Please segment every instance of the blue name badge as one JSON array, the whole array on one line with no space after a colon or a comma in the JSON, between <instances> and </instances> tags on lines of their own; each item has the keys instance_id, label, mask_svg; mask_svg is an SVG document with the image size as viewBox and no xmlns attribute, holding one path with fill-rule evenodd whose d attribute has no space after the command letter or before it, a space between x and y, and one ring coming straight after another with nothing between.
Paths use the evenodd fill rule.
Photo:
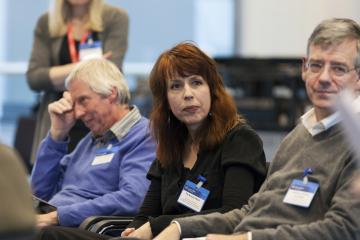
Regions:
<instances>
[{"instance_id":1,"label":"blue name badge","mask_svg":"<svg viewBox=\"0 0 360 240\"><path fill-rule=\"evenodd\" d=\"M298 179L294 179L291 184L283 200L283 202L289 204L307 208L309 207L319 187L319 184L314 182L310 182L304 183L304 181Z\"/></svg>"},{"instance_id":2,"label":"blue name badge","mask_svg":"<svg viewBox=\"0 0 360 240\"><path fill-rule=\"evenodd\" d=\"M112 146L111 144L106 147L107 148L102 148L96 149L95 153L96 155L91 165L96 165L103 164L111 162L111 161L116 153L120 150L120 147L118 146Z\"/></svg>"},{"instance_id":3,"label":"blue name badge","mask_svg":"<svg viewBox=\"0 0 360 240\"><path fill-rule=\"evenodd\" d=\"M206 189L202 187L199 188L196 184L189 180L187 180L181 193L178 199L178 203L179 203L197 212L200 212L205 202L208 197L210 192Z\"/></svg>"}]
</instances>

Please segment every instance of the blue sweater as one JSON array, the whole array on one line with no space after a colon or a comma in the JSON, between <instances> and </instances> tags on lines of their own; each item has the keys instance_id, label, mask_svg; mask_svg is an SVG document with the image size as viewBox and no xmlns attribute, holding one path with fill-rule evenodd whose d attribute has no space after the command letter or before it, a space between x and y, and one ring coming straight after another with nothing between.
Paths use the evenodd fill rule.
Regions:
<instances>
[{"instance_id":1,"label":"blue sweater","mask_svg":"<svg viewBox=\"0 0 360 240\"><path fill-rule=\"evenodd\" d=\"M67 154L67 142L56 142L48 135L43 141L39 149L37 160L32 173L31 183L34 195L48 201L57 207L59 221L59 225L75 227L88 217L95 215L132 215L136 214L150 183L146 179L146 174L155 156L156 145L150 134L148 120L142 117L121 140L113 139L111 143L114 154L110 162L99 164L94 164L94 160L99 151L91 132L80 141L76 148L71 154Z\"/></svg>"}]
</instances>

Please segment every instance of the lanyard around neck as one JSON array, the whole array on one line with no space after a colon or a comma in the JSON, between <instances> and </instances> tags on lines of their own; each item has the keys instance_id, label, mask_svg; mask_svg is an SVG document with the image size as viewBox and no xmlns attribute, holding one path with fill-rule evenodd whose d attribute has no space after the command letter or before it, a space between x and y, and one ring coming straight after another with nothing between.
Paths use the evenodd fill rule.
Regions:
<instances>
[{"instance_id":1,"label":"lanyard around neck","mask_svg":"<svg viewBox=\"0 0 360 240\"><path fill-rule=\"evenodd\" d=\"M73 28L71 23L69 23L67 27L67 33L68 45L70 53L71 61L72 63L80 61L79 60L79 55L75 45L75 40L72 33ZM85 32L82 37L80 43L81 44L85 43L85 42L88 37L89 33L87 32Z\"/></svg>"}]
</instances>

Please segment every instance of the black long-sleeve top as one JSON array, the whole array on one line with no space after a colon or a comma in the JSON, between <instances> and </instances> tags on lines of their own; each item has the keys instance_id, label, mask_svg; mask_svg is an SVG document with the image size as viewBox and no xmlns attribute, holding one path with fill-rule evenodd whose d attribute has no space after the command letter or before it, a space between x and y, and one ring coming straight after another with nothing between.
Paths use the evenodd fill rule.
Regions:
<instances>
[{"instance_id":1,"label":"black long-sleeve top","mask_svg":"<svg viewBox=\"0 0 360 240\"><path fill-rule=\"evenodd\" d=\"M247 202L248 198L258 190L266 176L265 156L261 139L258 136L248 125L238 125L228 133L221 145L215 149L210 151L200 151L196 162L191 170L183 167L179 169L162 169L158 161L154 161L146 177L152 181L139 213L128 227L139 227L150 220L151 229L154 236L161 232L175 218L197 214L198 213L178 203L177 201L186 180L190 180L197 184L199 175L205 176L206 180L203 187L209 190L210 193L202 209L201 214L213 212L226 212L236 208L240 208Z\"/></svg>"}]
</instances>

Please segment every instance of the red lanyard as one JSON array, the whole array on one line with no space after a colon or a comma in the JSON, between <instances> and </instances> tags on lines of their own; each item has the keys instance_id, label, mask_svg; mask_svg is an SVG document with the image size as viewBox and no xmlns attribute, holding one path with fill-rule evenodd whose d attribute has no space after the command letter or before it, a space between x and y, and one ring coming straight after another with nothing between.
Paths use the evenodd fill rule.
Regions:
<instances>
[{"instance_id":1,"label":"red lanyard","mask_svg":"<svg viewBox=\"0 0 360 240\"><path fill-rule=\"evenodd\" d=\"M72 33L72 25L70 22L67 27L67 31L68 45L70 53L71 61L72 63L80 61L79 60L79 55L75 45L75 40ZM84 33L81 39L80 44L86 43L85 42L88 36L88 32L87 32L85 33Z\"/></svg>"}]
</instances>

